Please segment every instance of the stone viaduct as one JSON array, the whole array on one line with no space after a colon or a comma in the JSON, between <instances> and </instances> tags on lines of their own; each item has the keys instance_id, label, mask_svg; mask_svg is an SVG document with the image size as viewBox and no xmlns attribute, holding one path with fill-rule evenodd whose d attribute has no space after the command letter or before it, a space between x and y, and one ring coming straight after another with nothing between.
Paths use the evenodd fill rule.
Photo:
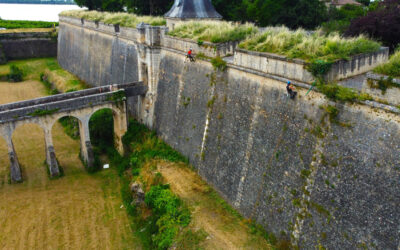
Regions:
<instances>
[{"instance_id":1,"label":"stone viaduct","mask_svg":"<svg viewBox=\"0 0 400 250\"><path fill-rule=\"evenodd\" d=\"M79 91L45 97L2 105L0 107L0 134L5 140L7 144L11 170L11 178L12 182L21 182L22 178L21 171L12 140L12 136L16 128L24 124L31 123L37 124L43 129L45 137L46 153L46 161L51 177L59 176L60 172L53 144L51 131L53 126L60 118L68 116L76 118L79 122L79 127L81 146L81 156L87 167L93 166L94 158L89 131L89 121L91 117L96 111L106 108L111 109L113 112L115 143L117 149L123 154L122 137L127 130L126 97L146 94L147 88L142 82L136 82L134 83L119 85L110 85Z\"/></svg>"}]
</instances>

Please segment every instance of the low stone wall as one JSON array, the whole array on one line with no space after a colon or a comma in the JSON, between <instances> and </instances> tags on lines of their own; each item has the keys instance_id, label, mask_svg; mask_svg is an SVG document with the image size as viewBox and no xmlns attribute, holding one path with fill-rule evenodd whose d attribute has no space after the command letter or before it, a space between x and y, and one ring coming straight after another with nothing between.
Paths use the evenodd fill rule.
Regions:
<instances>
[{"instance_id":1,"label":"low stone wall","mask_svg":"<svg viewBox=\"0 0 400 250\"><path fill-rule=\"evenodd\" d=\"M311 73L306 70L307 63L305 61L298 59L290 59L284 56L268 53L255 52L241 49L237 49L234 56L234 64L240 66L283 77L303 82L310 83L315 80ZM325 80L329 82L335 81L368 72L380 64L388 60L389 54L389 48L381 48L379 51L372 53L353 56L348 60L339 60L333 64L330 70L325 76Z\"/></svg>"},{"instance_id":2,"label":"low stone wall","mask_svg":"<svg viewBox=\"0 0 400 250\"><path fill-rule=\"evenodd\" d=\"M233 42L221 43L217 44L204 41L200 44L196 41L181 38L173 37L166 35L162 39L162 46L185 52L189 51L190 48L192 48L195 54L203 53L206 57L214 57L218 56L223 57L231 54L232 56L239 42Z\"/></svg>"},{"instance_id":3,"label":"low stone wall","mask_svg":"<svg viewBox=\"0 0 400 250\"><path fill-rule=\"evenodd\" d=\"M0 33L0 62L4 63L8 60L14 60L30 58L47 57L53 57L57 56L57 38L52 36L51 32L21 32L19 33Z\"/></svg>"}]
</instances>

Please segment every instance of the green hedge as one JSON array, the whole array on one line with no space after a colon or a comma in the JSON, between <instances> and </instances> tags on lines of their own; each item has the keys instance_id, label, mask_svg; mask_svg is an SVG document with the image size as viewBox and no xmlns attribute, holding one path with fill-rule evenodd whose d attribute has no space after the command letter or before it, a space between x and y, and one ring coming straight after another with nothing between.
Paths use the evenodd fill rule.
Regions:
<instances>
[{"instance_id":1,"label":"green hedge","mask_svg":"<svg viewBox=\"0 0 400 250\"><path fill-rule=\"evenodd\" d=\"M0 27L3 28L10 29L29 28L51 28L55 26L58 26L58 22L54 22L36 21L32 21L12 20L4 20L0 19Z\"/></svg>"}]
</instances>

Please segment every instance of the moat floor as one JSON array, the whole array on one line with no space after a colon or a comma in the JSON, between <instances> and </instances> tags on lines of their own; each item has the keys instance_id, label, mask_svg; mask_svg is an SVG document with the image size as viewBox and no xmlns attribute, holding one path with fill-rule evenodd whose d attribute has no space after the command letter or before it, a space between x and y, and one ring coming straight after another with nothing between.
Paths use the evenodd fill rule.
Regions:
<instances>
[{"instance_id":1,"label":"moat floor","mask_svg":"<svg viewBox=\"0 0 400 250\"><path fill-rule=\"evenodd\" d=\"M65 173L64 177L54 180L49 180L44 164L45 157L43 132L38 125L25 125L18 128L13 136L14 143L23 172L24 183L9 185L8 180L9 166L6 146L4 140L0 139L0 249L133 249L137 247L125 210L121 205L118 178L113 170L103 171L94 175L89 175L84 169L78 158L79 148L79 141L72 140L64 132L60 124L56 123L52 132L57 157ZM20 83L6 83L0 82L0 104L43 96L45 91L41 83L33 80Z\"/></svg>"}]
</instances>

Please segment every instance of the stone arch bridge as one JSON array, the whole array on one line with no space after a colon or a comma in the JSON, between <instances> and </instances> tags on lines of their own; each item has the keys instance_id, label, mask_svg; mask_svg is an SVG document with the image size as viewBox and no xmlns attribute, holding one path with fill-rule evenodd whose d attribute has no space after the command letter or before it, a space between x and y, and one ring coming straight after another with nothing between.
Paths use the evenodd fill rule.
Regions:
<instances>
[{"instance_id":1,"label":"stone arch bridge","mask_svg":"<svg viewBox=\"0 0 400 250\"><path fill-rule=\"evenodd\" d=\"M21 171L16 152L13 145L12 136L16 128L24 124L31 123L38 124L44 131L46 149L46 160L51 176L58 176L60 173L53 144L51 131L53 126L60 118L68 116L75 117L79 122L79 127L81 147L81 156L88 167L93 166L94 161L94 157L90 140L89 127L89 121L92 115L97 111L101 109L108 108L113 111L115 144L120 153L123 153L122 137L127 130L127 120L126 97L144 95L147 91L147 86L140 82L120 85L110 85L62 94L2 105L0 105L0 136L4 138L7 144L11 171L11 178L12 182L21 182L22 178Z\"/></svg>"}]
</instances>

